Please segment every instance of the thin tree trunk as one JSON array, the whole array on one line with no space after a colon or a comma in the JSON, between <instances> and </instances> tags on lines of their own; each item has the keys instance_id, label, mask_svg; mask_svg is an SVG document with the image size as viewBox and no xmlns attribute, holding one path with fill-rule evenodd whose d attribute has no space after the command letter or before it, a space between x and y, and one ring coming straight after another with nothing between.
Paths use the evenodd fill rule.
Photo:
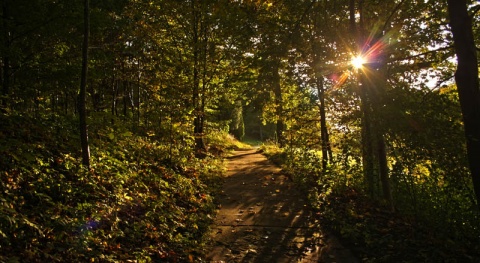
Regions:
<instances>
[{"instance_id":1,"label":"thin tree trunk","mask_svg":"<svg viewBox=\"0 0 480 263\"><path fill-rule=\"evenodd\" d=\"M128 80L125 79L123 82L123 97L122 95L123 106L122 113L123 111L124 120L127 120L127 116L128 110L127 105L128 107L128 94L129 96L128 88L129 84Z\"/></svg>"},{"instance_id":2,"label":"thin tree trunk","mask_svg":"<svg viewBox=\"0 0 480 263\"><path fill-rule=\"evenodd\" d=\"M3 62L2 73L2 82L1 80L2 88L2 95L3 97L1 101L1 105L5 107L7 106L8 97L10 90L10 58L8 54L4 54L10 52L10 48L11 44L10 39L7 20L9 16L8 1L2 1L2 27L3 29L5 50L2 58Z\"/></svg>"},{"instance_id":3,"label":"thin tree trunk","mask_svg":"<svg viewBox=\"0 0 480 263\"><path fill-rule=\"evenodd\" d=\"M90 165L90 153L88 139L88 133L86 117L86 88L88 68L88 57L89 35L89 26L89 0L84 0L84 39L82 49L82 65L81 80L78 105L79 110L80 126L81 145L82 151L82 164L87 167L91 166Z\"/></svg>"},{"instance_id":4,"label":"thin tree trunk","mask_svg":"<svg viewBox=\"0 0 480 263\"><path fill-rule=\"evenodd\" d=\"M112 87L112 95L111 108L112 120L114 119L113 116L117 116L117 105L118 87L118 80L115 79L115 75L113 76Z\"/></svg>"},{"instance_id":5,"label":"thin tree trunk","mask_svg":"<svg viewBox=\"0 0 480 263\"><path fill-rule=\"evenodd\" d=\"M352 34L353 37L357 37L356 23L355 16L355 0L350 0L349 7L349 16L350 30Z\"/></svg>"},{"instance_id":6,"label":"thin tree trunk","mask_svg":"<svg viewBox=\"0 0 480 263\"><path fill-rule=\"evenodd\" d=\"M326 171L329 160L330 152L331 152L328 132L326 120L325 90L322 78L321 76L317 76L317 90L319 98L320 121L321 135L322 160L322 171Z\"/></svg>"},{"instance_id":7,"label":"thin tree trunk","mask_svg":"<svg viewBox=\"0 0 480 263\"><path fill-rule=\"evenodd\" d=\"M328 164L332 159L332 154L330 144L326 118L325 88L322 74L319 66L321 63L319 54L321 54L321 48L317 42L316 37L312 37L311 41L312 45L313 57L313 65L315 81L319 100L320 122L320 135L321 139L322 159L322 170L326 171ZM321 36L322 34L321 30L322 26L317 18L319 14L316 14L314 18L314 31L316 36Z\"/></svg>"},{"instance_id":8,"label":"thin tree trunk","mask_svg":"<svg viewBox=\"0 0 480 263\"><path fill-rule=\"evenodd\" d=\"M206 148L203 137L203 123L204 113L201 104L202 104L200 96L200 44L201 46L200 36L201 30L200 25L201 15L196 5L197 1L193 0L191 5L193 14L192 17L193 21L193 26L192 30L193 36L193 82L192 98L192 102L194 109L194 126L195 148L196 152L199 153L206 150Z\"/></svg>"},{"instance_id":9,"label":"thin tree trunk","mask_svg":"<svg viewBox=\"0 0 480 263\"><path fill-rule=\"evenodd\" d=\"M66 92L65 90L64 97L64 102L63 107L64 105L64 113L66 117L68 115L68 111L69 103L68 104L69 99L69 95L67 91ZM66 90L66 87L64 87L65 89Z\"/></svg>"},{"instance_id":10,"label":"thin tree trunk","mask_svg":"<svg viewBox=\"0 0 480 263\"><path fill-rule=\"evenodd\" d=\"M449 13L451 30L453 35L455 52L456 52L458 63L455 79L457 86L463 118L466 141L468 159L475 193L477 200L477 205L480 206L480 96L478 72L477 55L472 29L472 20L468 13L466 0L447 0Z\"/></svg>"},{"instance_id":11,"label":"thin tree trunk","mask_svg":"<svg viewBox=\"0 0 480 263\"><path fill-rule=\"evenodd\" d=\"M137 107L137 114L136 125L138 129L140 127L141 119L141 101L142 103L141 96L141 70L140 61L138 64L137 89L137 103L136 101Z\"/></svg>"},{"instance_id":12,"label":"thin tree trunk","mask_svg":"<svg viewBox=\"0 0 480 263\"><path fill-rule=\"evenodd\" d=\"M206 13L205 1L202 1L201 13L200 30L202 34L201 42L201 52L202 74L201 81L202 81L200 93L200 104L199 106L201 114L200 125L201 136L200 149L206 150L206 146L204 140L205 118L205 111L207 95L207 89L208 83L207 76L207 72L208 40L208 30L206 18L204 17L205 11Z\"/></svg>"},{"instance_id":13,"label":"thin tree trunk","mask_svg":"<svg viewBox=\"0 0 480 263\"><path fill-rule=\"evenodd\" d=\"M280 63L277 58L273 61L272 72L273 77L272 80L273 90L275 95L276 111L277 118L276 125L276 129L277 141L282 148L285 144L284 130L283 113L283 101L281 88L279 70Z\"/></svg>"}]
</instances>

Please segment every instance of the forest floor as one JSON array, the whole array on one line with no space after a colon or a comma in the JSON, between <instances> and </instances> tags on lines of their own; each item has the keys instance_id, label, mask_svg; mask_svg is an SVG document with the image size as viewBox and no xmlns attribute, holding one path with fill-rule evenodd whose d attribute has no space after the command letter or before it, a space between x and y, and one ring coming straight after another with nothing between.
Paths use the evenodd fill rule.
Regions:
<instances>
[{"instance_id":1,"label":"forest floor","mask_svg":"<svg viewBox=\"0 0 480 263\"><path fill-rule=\"evenodd\" d=\"M306 195L297 189L294 184L281 170L255 149L235 151L229 158L228 170L218 202L218 211L213 225L209 234L212 241L207 257L207 262L213 263L250 262L274 262L278 263L297 262L358 262L351 252L340 244L338 238L322 229L321 222L315 219L314 212L309 207Z\"/></svg>"}]
</instances>

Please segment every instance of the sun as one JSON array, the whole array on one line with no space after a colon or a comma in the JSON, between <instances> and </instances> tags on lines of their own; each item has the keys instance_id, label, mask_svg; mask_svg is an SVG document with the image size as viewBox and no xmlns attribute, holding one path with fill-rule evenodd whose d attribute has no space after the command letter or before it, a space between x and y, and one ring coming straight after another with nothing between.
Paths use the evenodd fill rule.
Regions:
<instances>
[{"instance_id":1,"label":"sun","mask_svg":"<svg viewBox=\"0 0 480 263\"><path fill-rule=\"evenodd\" d=\"M363 67L363 66L366 62L365 58L364 57L359 55L360 56L357 56L353 58L352 57L351 63L353 67L359 69Z\"/></svg>"}]
</instances>

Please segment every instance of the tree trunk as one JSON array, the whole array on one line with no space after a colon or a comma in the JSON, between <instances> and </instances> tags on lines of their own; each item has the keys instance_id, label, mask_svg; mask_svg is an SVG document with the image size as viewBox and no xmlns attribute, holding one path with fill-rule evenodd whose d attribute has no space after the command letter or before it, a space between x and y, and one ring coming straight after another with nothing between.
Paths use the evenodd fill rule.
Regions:
<instances>
[{"instance_id":1,"label":"tree trunk","mask_svg":"<svg viewBox=\"0 0 480 263\"><path fill-rule=\"evenodd\" d=\"M136 96L137 96L136 104L137 110L136 108L137 113L136 120L136 126L137 130L140 126L141 118L141 101L142 103L141 96L141 65L139 61L137 69L138 70L137 75L137 92Z\"/></svg>"},{"instance_id":2,"label":"tree trunk","mask_svg":"<svg viewBox=\"0 0 480 263\"><path fill-rule=\"evenodd\" d=\"M9 14L8 1L2 1L2 26L4 38L4 43L2 43L5 48L4 53L2 58L3 66L1 70L2 74L2 78L1 82L2 86L2 94L1 105L5 107L7 106L8 97L10 88L10 57L9 55L11 43L10 41L8 20Z\"/></svg>"},{"instance_id":3,"label":"tree trunk","mask_svg":"<svg viewBox=\"0 0 480 263\"><path fill-rule=\"evenodd\" d=\"M371 103L369 99L368 89L368 85L359 85L359 92L361 100L362 122L361 130L362 146L362 158L364 178L366 183L367 191L372 198L376 195L375 173L374 156L373 137L372 126L372 114ZM359 77L358 84L365 84L364 78L358 72Z\"/></svg>"},{"instance_id":4,"label":"tree trunk","mask_svg":"<svg viewBox=\"0 0 480 263\"><path fill-rule=\"evenodd\" d=\"M193 83L192 102L194 109L194 127L195 147L196 153L201 152L206 150L206 148L203 137L204 130L203 129L204 117L204 113L202 107L202 102L200 96L200 56L201 40L200 35L201 31L200 24L200 12L196 9L198 8L196 5L197 1L192 1L193 23L192 34L193 32Z\"/></svg>"},{"instance_id":5,"label":"tree trunk","mask_svg":"<svg viewBox=\"0 0 480 263\"><path fill-rule=\"evenodd\" d=\"M466 141L468 160L472 178L478 206L480 206L480 96L476 47L474 41L471 18L468 14L466 0L447 0L449 13L451 30L453 35L455 52L456 52L458 63L455 79L457 86L463 118Z\"/></svg>"},{"instance_id":6,"label":"tree trunk","mask_svg":"<svg viewBox=\"0 0 480 263\"><path fill-rule=\"evenodd\" d=\"M379 165L379 171L382 188L383 197L390 207L391 211L395 210L391 188L389 176L389 171L387 157L386 145L385 140L383 134L379 133L377 135L377 154Z\"/></svg>"},{"instance_id":7,"label":"tree trunk","mask_svg":"<svg viewBox=\"0 0 480 263\"><path fill-rule=\"evenodd\" d=\"M374 150L373 143L374 141L372 129L372 104L370 98L369 90L370 88L365 76L364 77L358 68L356 73L357 79L357 90L362 104L360 105L362 114L361 136L362 158L363 171L367 192L372 198L375 197L376 193L374 156ZM363 18L362 1L359 2L358 7L358 11L360 15L360 22L357 28L356 23L355 0L349 0L350 29L351 35L355 37L355 43L358 53L362 54L364 43L364 27Z\"/></svg>"},{"instance_id":8,"label":"tree trunk","mask_svg":"<svg viewBox=\"0 0 480 263\"><path fill-rule=\"evenodd\" d=\"M124 119L125 120L127 120L128 106L128 99L129 93L128 88L129 90L129 84L128 80L124 79L123 82L123 94L122 98L123 106L122 111Z\"/></svg>"},{"instance_id":9,"label":"tree trunk","mask_svg":"<svg viewBox=\"0 0 480 263\"><path fill-rule=\"evenodd\" d=\"M90 153L88 139L88 132L86 118L86 88L88 68L88 57L89 33L89 21L89 0L84 0L84 39L82 49L82 67L80 88L78 104L80 123L81 149L82 147L82 164L87 167L91 166L90 165Z\"/></svg>"},{"instance_id":10,"label":"tree trunk","mask_svg":"<svg viewBox=\"0 0 480 263\"><path fill-rule=\"evenodd\" d=\"M321 73L321 68L319 68L321 61L320 55L322 51L316 37L312 37L311 41L312 45L313 57L313 63L311 66L314 70L314 76L319 100L320 124L321 150L322 148L322 170L326 172L328 164L332 159L332 153L330 145L329 137L326 118L325 88L324 83L323 77ZM315 14L314 31L317 37L323 35L321 30L322 26L317 18L319 14Z\"/></svg>"},{"instance_id":11,"label":"tree trunk","mask_svg":"<svg viewBox=\"0 0 480 263\"><path fill-rule=\"evenodd\" d=\"M323 82L322 76L316 76L317 88L319 99L320 120L321 136L322 159L322 171L326 171L329 160L329 156L331 156L331 151L327 126L326 119L325 90Z\"/></svg>"},{"instance_id":12,"label":"tree trunk","mask_svg":"<svg viewBox=\"0 0 480 263\"><path fill-rule=\"evenodd\" d=\"M372 101L372 117L374 118L373 123L373 134L375 134L376 157L378 164L378 174L380 178L380 182L382 190L382 195L383 199L387 202L393 212L394 209L393 198L392 196L389 175L389 171L386 145L384 136L384 132L382 126L383 120L380 114L381 110L382 101L381 99L382 95L385 91L386 85L386 78L385 71L386 65L382 64L380 70L370 70L374 74L378 74L378 76L372 76L372 80L376 82L371 84L375 87L376 93L371 95Z\"/></svg>"},{"instance_id":13,"label":"tree trunk","mask_svg":"<svg viewBox=\"0 0 480 263\"><path fill-rule=\"evenodd\" d=\"M285 145L284 131L283 112L283 103L279 72L280 62L278 59L275 59L272 64L273 64L272 69L272 79L273 91L275 96L276 112L277 119L276 124L276 132L277 142L281 148Z\"/></svg>"}]
</instances>

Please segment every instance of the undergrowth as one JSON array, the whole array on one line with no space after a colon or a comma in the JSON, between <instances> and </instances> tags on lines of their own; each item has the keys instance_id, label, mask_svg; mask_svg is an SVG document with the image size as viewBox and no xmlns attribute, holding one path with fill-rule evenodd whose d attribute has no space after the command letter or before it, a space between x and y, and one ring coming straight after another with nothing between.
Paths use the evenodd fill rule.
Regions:
<instances>
[{"instance_id":1,"label":"undergrowth","mask_svg":"<svg viewBox=\"0 0 480 263\"><path fill-rule=\"evenodd\" d=\"M212 193L223 171L223 162L213 154L197 160L189 150L180 150L173 156L167 147L146 136L139 137L124 129L100 129L93 132L91 148L92 156L90 169L83 168L79 155L76 123L60 119L34 119L26 117L2 115L0 133L0 213L0 262L189 262L201 257L205 233L210 225L214 212ZM212 145L221 151L227 151L228 147L218 138L211 138Z\"/></svg>"},{"instance_id":2,"label":"undergrowth","mask_svg":"<svg viewBox=\"0 0 480 263\"><path fill-rule=\"evenodd\" d=\"M280 165L308 195L311 205L317 212L317 216L322 225L318 227L337 234L359 259L362 262L480 262L480 239L478 229L466 225L462 228L450 222L460 221L464 215L459 214L447 221L441 221L434 215L430 214L427 207L423 208L423 216L407 213L400 205L397 211L393 212L384 203L370 198L362 191L360 175L352 173L353 170L331 165L326 171L322 171L320 155L312 151L281 149L274 145L265 145L261 148L267 156ZM471 219L473 227L475 219ZM464 212L468 217L469 211Z\"/></svg>"}]
</instances>

